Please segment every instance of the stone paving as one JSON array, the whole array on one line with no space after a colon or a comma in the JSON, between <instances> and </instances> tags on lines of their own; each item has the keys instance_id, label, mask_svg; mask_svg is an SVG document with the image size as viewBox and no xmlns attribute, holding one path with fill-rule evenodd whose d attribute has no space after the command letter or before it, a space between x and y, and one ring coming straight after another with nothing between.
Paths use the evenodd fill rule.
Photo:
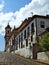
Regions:
<instances>
[{"instance_id":1,"label":"stone paving","mask_svg":"<svg viewBox=\"0 0 49 65\"><path fill-rule=\"evenodd\" d=\"M33 60L27 59L18 55L9 53L3 52L1 52L0 55L0 65L48 65L46 64L40 63Z\"/></svg>"}]
</instances>

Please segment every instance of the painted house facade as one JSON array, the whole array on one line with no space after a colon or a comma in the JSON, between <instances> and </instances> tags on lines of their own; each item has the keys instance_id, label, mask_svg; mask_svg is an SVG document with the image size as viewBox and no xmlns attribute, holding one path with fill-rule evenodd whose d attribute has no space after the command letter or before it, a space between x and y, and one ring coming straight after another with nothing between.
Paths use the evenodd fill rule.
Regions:
<instances>
[{"instance_id":1,"label":"painted house facade","mask_svg":"<svg viewBox=\"0 0 49 65\"><path fill-rule=\"evenodd\" d=\"M49 27L49 16L33 15L35 16L29 17L29 18L24 20L22 24L17 28L14 27L14 29L12 31L10 25L8 24L5 28L5 51L8 52L15 53L19 55L23 56L27 58L33 58L34 55L33 54L34 51L37 51L33 49L33 45L39 43L37 42L41 39L41 35L46 29L47 28Z\"/></svg>"}]
</instances>

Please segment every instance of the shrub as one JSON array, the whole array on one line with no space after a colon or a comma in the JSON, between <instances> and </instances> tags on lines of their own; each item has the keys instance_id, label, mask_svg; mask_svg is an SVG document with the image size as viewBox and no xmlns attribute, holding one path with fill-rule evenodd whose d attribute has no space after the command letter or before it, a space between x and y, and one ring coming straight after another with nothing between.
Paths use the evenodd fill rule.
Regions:
<instances>
[{"instance_id":1,"label":"shrub","mask_svg":"<svg viewBox=\"0 0 49 65\"><path fill-rule=\"evenodd\" d=\"M49 32L48 32L44 34L41 39L39 43L42 48L43 51L48 51L49 49Z\"/></svg>"}]
</instances>

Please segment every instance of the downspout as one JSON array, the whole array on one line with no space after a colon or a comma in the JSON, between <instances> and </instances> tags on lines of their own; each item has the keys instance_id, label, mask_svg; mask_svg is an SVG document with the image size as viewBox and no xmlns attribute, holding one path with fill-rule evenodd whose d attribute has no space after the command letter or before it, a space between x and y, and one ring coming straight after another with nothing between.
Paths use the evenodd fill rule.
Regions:
<instances>
[{"instance_id":1,"label":"downspout","mask_svg":"<svg viewBox=\"0 0 49 65\"><path fill-rule=\"evenodd\" d=\"M35 19L36 31L36 44L37 42L37 18Z\"/></svg>"}]
</instances>

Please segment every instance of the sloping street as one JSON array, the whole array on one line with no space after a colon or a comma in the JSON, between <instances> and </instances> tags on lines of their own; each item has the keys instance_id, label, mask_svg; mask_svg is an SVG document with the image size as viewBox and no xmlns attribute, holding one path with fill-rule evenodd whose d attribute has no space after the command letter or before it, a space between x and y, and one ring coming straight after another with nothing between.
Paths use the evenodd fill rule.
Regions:
<instances>
[{"instance_id":1,"label":"sloping street","mask_svg":"<svg viewBox=\"0 0 49 65\"><path fill-rule=\"evenodd\" d=\"M8 53L4 52L0 52L0 65L48 65L46 64L40 63L36 61L28 59L25 58L15 54Z\"/></svg>"}]
</instances>

